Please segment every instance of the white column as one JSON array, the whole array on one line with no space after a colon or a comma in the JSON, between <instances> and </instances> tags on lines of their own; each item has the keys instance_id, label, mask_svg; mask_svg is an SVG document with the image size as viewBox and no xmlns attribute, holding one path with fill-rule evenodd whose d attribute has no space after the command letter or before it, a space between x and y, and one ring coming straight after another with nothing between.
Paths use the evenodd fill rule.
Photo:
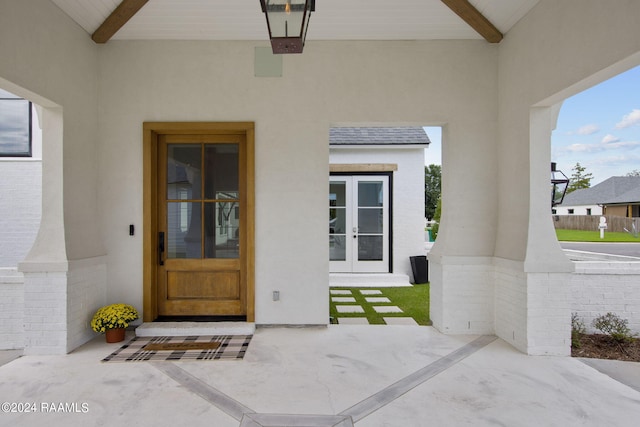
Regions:
<instances>
[{"instance_id":1,"label":"white column","mask_svg":"<svg viewBox=\"0 0 640 427\"><path fill-rule=\"evenodd\" d=\"M527 227L525 253L524 260L511 260L503 258L495 259L496 271L495 277L496 289L496 334L521 351L533 355L570 355L570 283L574 265L565 255L557 241L551 215L550 165L551 159L551 132L554 127L560 105L552 107L533 107L530 115L528 204Z\"/></svg>"},{"instance_id":2,"label":"white column","mask_svg":"<svg viewBox=\"0 0 640 427\"><path fill-rule=\"evenodd\" d=\"M68 264L65 245L63 182L63 126L62 109L58 107L48 107L43 109L42 215L40 227L35 241L24 261L19 264L19 269L24 275L24 335L25 354L63 354L67 352L67 278Z\"/></svg>"}]
</instances>

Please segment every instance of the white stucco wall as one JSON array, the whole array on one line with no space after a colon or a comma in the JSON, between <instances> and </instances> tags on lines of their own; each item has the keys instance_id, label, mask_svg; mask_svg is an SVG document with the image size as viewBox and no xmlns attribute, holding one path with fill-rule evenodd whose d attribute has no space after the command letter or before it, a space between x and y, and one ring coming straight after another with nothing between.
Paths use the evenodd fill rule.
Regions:
<instances>
[{"instance_id":1,"label":"white stucco wall","mask_svg":"<svg viewBox=\"0 0 640 427\"><path fill-rule=\"evenodd\" d=\"M393 174L393 211L392 215L393 221L393 272L404 274L412 278L409 256L425 255L424 234L424 148L407 148L399 147L394 149L384 148L338 148L330 147L329 163L334 164L391 163L397 165L397 170Z\"/></svg>"},{"instance_id":2,"label":"white stucco wall","mask_svg":"<svg viewBox=\"0 0 640 427\"><path fill-rule=\"evenodd\" d=\"M548 165L550 157L550 145L531 140L532 107L551 107L568 97L638 64L640 60L637 56L640 49L640 29L636 19L640 11L640 2L617 0L605 2L598 0L541 0L506 36L500 46L500 97L499 112L500 116L498 156L500 165L499 185L500 193L508 196L500 198L500 228L496 245L496 257L523 261L527 258L528 226L530 217L537 212L538 204L548 203L547 191L530 197L531 181L544 172L544 182L548 181ZM544 163L530 164L536 157L544 157ZM555 127L555 117L550 117L549 129ZM544 223L551 223L548 215Z\"/></svg>"},{"instance_id":3,"label":"white stucco wall","mask_svg":"<svg viewBox=\"0 0 640 427\"><path fill-rule=\"evenodd\" d=\"M64 173L64 212L66 249L68 259L80 259L104 254L104 250L95 221L98 216L97 205L97 150L98 50L95 44L80 27L51 2L47 0L31 0L27 2L0 0L0 35L3 42L0 46L0 77L12 85L1 84L5 89L31 100L45 108L61 108L63 117ZM46 129L43 138L43 156L47 156L47 151L55 148L47 141Z\"/></svg>"},{"instance_id":4,"label":"white stucco wall","mask_svg":"<svg viewBox=\"0 0 640 427\"><path fill-rule=\"evenodd\" d=\"M449 231L452 238L464 238L466 244L458 250L471 254L492 254L495 225L466 227L481 217L491 224L495 216L494 205L478 202L495 200L494 193L467 186L471 178L482 189L492 188L495 180L494 154L497 93L496 47L480 41L390 42L308 42L303 55L283 55L283 78L254 78L254 46L266 46L265 42L218 42L112 41L100 49L101 207L111 213L103 218L102 228L109 259L108 299L127 297L135 304L142 302L142 236L128 237L126 225L142 223L141 128L143 121L256 121L256 322L270 324L326 324L328 320L328 237L326 233L326 204L329 170L329 129L332 124L365 123L436 125L447 124L449 147L443 154L443 161L458 172L442 179L451 195L448 206L462 225ZM280 301L272 302L271 291L280 290Z\"/></svg>"}]
</instances>

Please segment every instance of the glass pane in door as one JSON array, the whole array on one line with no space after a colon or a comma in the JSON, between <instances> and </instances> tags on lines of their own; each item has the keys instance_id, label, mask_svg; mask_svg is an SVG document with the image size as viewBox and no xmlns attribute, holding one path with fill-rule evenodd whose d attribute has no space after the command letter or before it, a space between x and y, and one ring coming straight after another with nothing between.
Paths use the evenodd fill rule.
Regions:
<instances>
[{"instance_id":1,"label":"glass pane in door","mask_svg":"<svg viewBox=\"0 0 640 427\"><path fill-rule=\"evenodd\" d=\"M239 149L238 144L206 144L204 158L205 184L205 199L239 199Z\"/></svg>"},{"instance_id":2,"label":"glass pane in door","mask_svg":"<svg viewBox=\"0 0 640 427\"><path fill-rule=\"evenodd\" d=\"M333 181L330 183L329 202L329 234L330 256L330 261L342 261L346 260L346 181Z\"/></svg>"},{"instance_id":3,"label":"glass pane in door","mask_svg":"<svg viewBox=\"0 0 640 427\"><path fill-rule=\"evenodd\" d=\"M358 206L363 207L383 207L383 183L379 181L374 181L370 182L364 181L358 181Z\"/></svg>"},{"instance_id":4,"label":"glass pane in door","mask_svg":"<svg viewBox=\"0 0 640 427\"><path fill-rule=\"evenodd\" d=\"M383 236L367 236L359 235L358 240L358 261L383 261Z\"/></svg>"},{"instance_id":5,"label":"glass pane in door","mask_svg":"<svg viewBox=\"0 0 640 427\"><path fill-rule=\"evenodd\" d=\"M167 149L167 199L171 200L182 199L201 199L201 144L168 144Z\"/></svg>"},{"instance_id":6,"label":"glass pane in door","mask_svg":"<svg viewBox=\"0 0 640 427\"><path fill-rule=\"evenodd\" d=\"M382 181L358 181L358 188L358 261L381 261L383 258L384 208L384 186Z\"/></svg>"},{"instance_id":7,"label":"glass pane in door","mask_svg":"<svg viewBox=\"0 0 640 427\"><path fill-rule=\"evenodd\" d=\"M239 258L239 236L240 210L238 202L232 201L227 202L221 202L205 203L204 213L205 217L205 258Z\"/></svg>"},{"instance_id":8,"label":"glass pane in door","mask_svg":"<svg viewBox=\"0 0 640 427\"><path fill-rule=\"evenodd\" d=\"M379 234L383 233L383 208L358 208L358 232L361 234Z\"/></svg>"},{"instance_id":9,"label":"glass pane in door","mask_svg":"<svg viewBox=\"0 0 640 427\"><path fill-rule=\"evenodd\" d=\"M198 202L167 202L167 248L166 250L167 258L201 258L201 204Z\"/></svg>"}]
</instances>

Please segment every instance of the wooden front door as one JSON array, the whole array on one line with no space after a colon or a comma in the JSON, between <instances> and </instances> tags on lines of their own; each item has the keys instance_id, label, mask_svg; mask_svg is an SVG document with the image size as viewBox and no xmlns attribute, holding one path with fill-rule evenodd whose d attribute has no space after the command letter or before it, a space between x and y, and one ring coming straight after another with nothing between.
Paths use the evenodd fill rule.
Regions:
<instances>
[{"instance_id":1,"label":"wooden front door","mask_svg":"<svg viewBox=\"0 0 640 427\"><path fill-rule=\"evenodd\" d=\"M148 316L145 308L145 321L149 317L170 316L242 316L253 322L253 286L252 282L253 232L253 175L252 166L253 146L246 133L219 129L200 129L187 128L155 133L150 136L155 166L151 177L155 182L154 209L150 221L153 225L150 237L156 253L149 279L154 282L149 287L149 300L153 305L150 309L152 314Z\"/></svg>"}]
</instances>

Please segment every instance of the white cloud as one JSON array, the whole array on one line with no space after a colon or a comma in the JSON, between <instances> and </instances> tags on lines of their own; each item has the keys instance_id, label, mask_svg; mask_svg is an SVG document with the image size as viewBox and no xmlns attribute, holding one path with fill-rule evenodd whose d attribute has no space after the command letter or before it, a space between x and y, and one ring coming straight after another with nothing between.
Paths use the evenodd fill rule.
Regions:
<instances>
[{"instance_id":1,"label":"white cloud","mask_svg":"<svg viewBox=\"0 0 640 427\"><path fill-rule=\"evenodd\" d=\"M615 128L620 129L632 126L638 124L640 124L640 109L633 109L632 112L628 114L623 117L622 121L616 124Z\"/></svg>"},{"instance_id":2,"label":"white cloud","mask_svg":"<svg viewBox=\"0 0 640 427\"><path fill-rule=\"evenodd\" d=\"M589 144L574 143L558 150L558 154L562 154L563 152L576 153L585 153L608 152L623 149L632 150L640 146L640 141L620 141L618 138L608 135L603 138L602 142Z\"/></svg>"},{"instance_id":3,"label":"white cloud","mask_svg":"<svg viewBox=\"0 0 640 427\"><path fill-rule=\"evenodd\" d=\"M607 166L616 167L630 165L636 166L640 160L640 155L634 154L628 154L626 155L617 155L602 157L593 160L591 163L592 166ZM611 175L612 176L616 175L619 176L624 174L619 172Z\"/></svg>"},{"instance_id":4,"label":"white cloud","mask_svg":"<svg viewBox=\"0 0 640 427\"><path fill-rule=\"evenodd\" d=\"M580 135L590 135L595 133L599 131L600 130L598 126L594 124L588 124L578 129L577 133Z\"/></svg>"},{"instance_id":5,"label":"white cloud","mask_svg":"<svg viewBox=\"0 0 640 427\"><path fill-rule=\"evenodd\" d=\"M620 141L620 139L610 134L608 134L602 139L601 143L604 144L615 143Z\"/></svg>"},{"instance_id":6,"label":"white cloud","mask_svg":"<svg viewBox=\"0 0 640 427\"><path fill-rule=\"evenodd\" d=\"M640 156L635 154L624 154L626 155L600 156L592 160L580 163L586 167L587 172L592 173L594 178L591 182L592 186L600 182L613 176L622 176L636 168L640 161Z\"/></svg>"},{"instance_id":7,"label":"white cloud","mask_svg":"<svg viewBox=\"0 0 640 427\"><path fill-rule=\"evenodd\" d=\"M566 147L565 148L566 151L574 153L579 152L591 152L596 145L597 144L581 144L575 143L577 144L572 144Z\"/></svg>"}]
</instances>

